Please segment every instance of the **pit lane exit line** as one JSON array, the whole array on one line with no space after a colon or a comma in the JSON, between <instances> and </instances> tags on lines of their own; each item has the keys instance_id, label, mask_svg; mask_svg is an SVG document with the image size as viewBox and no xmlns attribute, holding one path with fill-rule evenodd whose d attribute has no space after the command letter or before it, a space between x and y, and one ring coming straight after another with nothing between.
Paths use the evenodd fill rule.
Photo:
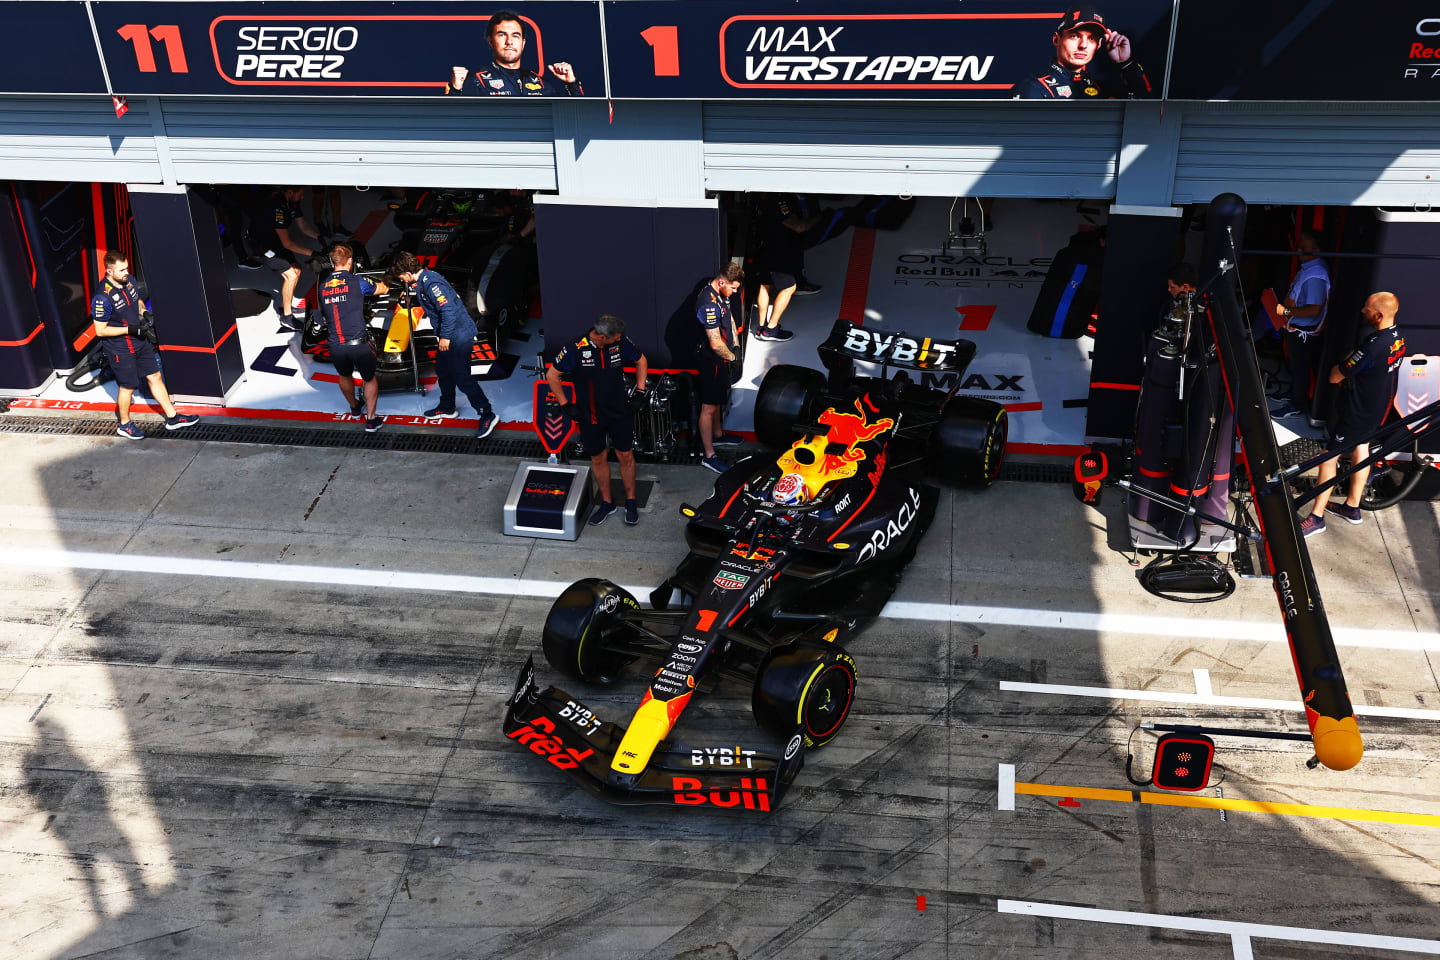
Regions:
<instances>
[{"instance_id":1,"label":"pit lane exit line","mask_svg":"<svg viewBox=\"0 0 1440 960\"><path fill-rule=\"evenodd\" d=\"M108 570L186 576L201 576L273 582L470 593L553 599L570 584L557 581L307 565L47 549L0 548L0 567ZM1286 642L1282 627L1267 623L1180 618L902 601L891 601L881 612L883 618L1096 632L1130 633L1154 637L1243 639L1275 643ZM1332 631L1337 645L1387 650L1440 651L1440 634L1429 632L1402 633L1391 631L1335 627ZM621 585L639 597L648 597L651 586Z\"/></svg>"},{"instance_id":2,"label":"pit lane exit line","mask_svg":"<svg viewBox=\"0 0 1440 960\"><path fill-rule=\"evenodd\" d=\"M1235 960L1252 960L1251 939L1275 940L1307 944L1329 944L1440 956L1440 941L1309 928L1291 927L1205 918L1080 907L1070 905L1000 899L997 903L997 912L1006 914L1217 934L1231 937Z\"/></svg>"},{"instance_id":3,"label":"pit lane exit line","mask_svg":"<svg viewBox=\"0 0 1440 960\"><path fill-rule=\"evenodd\" d=\"M1015 782L1014 764L998 764L997 810L1015 810L1015 796L1020 795L1208 809L1259 813L1310 818L1386 823L1409 826L1440 828L1440 815L1276 802L1140 791L1131 789L1100 788Z\"/></svg>"}]
</instances>

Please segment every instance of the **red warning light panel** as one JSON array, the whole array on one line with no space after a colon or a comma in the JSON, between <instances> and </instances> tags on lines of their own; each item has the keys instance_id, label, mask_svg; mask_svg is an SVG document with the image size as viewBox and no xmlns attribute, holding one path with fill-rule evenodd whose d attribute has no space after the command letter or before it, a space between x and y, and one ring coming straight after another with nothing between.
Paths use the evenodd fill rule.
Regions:
<instances>
[{"instance_id":1,"label":"red warning light panel","mask_svg":"<svg viewBox=\"0 0 1440 960\"><path fill-rule=\"evenodd\" d=\"M1153 771L1153 782L1156 787L1169 790L1194 792L1203 789L1208 784L1215 747L1211 738L1196 734L1168 734L1158 741Z\"/></svg>"}]
</instances>

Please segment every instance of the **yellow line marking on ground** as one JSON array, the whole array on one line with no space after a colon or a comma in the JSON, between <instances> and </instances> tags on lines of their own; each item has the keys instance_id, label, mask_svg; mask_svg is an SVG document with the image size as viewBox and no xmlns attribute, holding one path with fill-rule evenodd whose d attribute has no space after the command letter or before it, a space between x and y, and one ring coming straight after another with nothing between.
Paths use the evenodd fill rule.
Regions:
<instances>
[{"instance_id":1,"label":"yellow line marking on ground","mask_svg":"<svg viewBox=\"0 0 1440 960\"><path fill-rule=\"evenodd\" d=\"M1391 811L1207 797L1202 796L1016 782L1015 793L1034 796L1128 802L1166 806L1224 810L1316 818L1390 823L1402 825L1440 828L1440 815L1395 812Z\"/></svg>"}]
</instances>

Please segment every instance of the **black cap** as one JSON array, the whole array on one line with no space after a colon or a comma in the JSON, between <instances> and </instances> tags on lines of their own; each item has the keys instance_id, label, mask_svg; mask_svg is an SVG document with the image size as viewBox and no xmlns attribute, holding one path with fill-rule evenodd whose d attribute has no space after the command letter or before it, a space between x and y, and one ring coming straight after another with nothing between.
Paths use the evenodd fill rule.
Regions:
<instances>
[{"instance_id":1,"label":"black cap","mask_svg":"<svg viewBox=\"0 0 1440 960\"><path fill-rule=\"evenodd\" d=\"M1074 4L1067 8L1065 15L1056 28L1056 33L1062 33L1089 24L1095 24L1103 35L1108 29L1104 17L1093 4Z\"/></svg>"}]
</instances>

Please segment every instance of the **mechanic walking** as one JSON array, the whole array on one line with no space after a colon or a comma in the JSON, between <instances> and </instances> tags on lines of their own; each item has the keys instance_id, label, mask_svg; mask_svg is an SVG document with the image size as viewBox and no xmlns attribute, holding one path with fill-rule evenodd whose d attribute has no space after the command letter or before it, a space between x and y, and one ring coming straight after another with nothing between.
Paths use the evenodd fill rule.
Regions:
<instances>
[{"instance_id":1,"label":"mechanic walking","mask_svg":"<svg viewBox=\"0 0 1440 960\"><path fill-rule=\"evenodd\" d=\"M415 253L403 251L396 255L391 270L392 274L403 282L431 320L439 340L436 369L440 392L438 405L424 412L424 417L448 419L457 417L456 386L469 398L479 418L477 438L489 437L500 420L471 371L471 358L478 330L455 290L439 272L424 268Z\"/></svg>"},{"instance_id":2,"label":"mechanic walking","mask_svg":"<svg viewBox=\"0 0 1440 960\"><path fill-rule=\"evenodd\" d=\"M740 264L728 263L721 267L716 276L701 288L696 304L697 316L705 337L700 346L698 360L700 404L698 426L704 454L702 465L716 473L723 473L729 465L714 452L717 445L738 445L742 439L737 435L723 433L723 416L731 385L738 377L739 358L735 352L737 340L735 326L730 304L732 298L741 288L745 276Z\"/></svg>"},{"instance_id":3,"label":"mechanic walking","mask_svg":"<svg viewBox=\"0 0 1440 960\"><path fill-rule=\"evenodd\" d=\"M625 325L622 319L608 314L600 316L586 336L561 348L545 373L553 396L576 422L602 498L589 519L591 525L601 524L614 510L606 437L615 450L626 497L624 519L627 525L637 525L636 463L633 452L633 412L646 404L647 358L624 333ZM568 406L562 384L561 373L568 374L575 387L577 403ZM627 398L624 368L629 363L636 367L636 382L633 396Z\"/></svg>"},{"instance_id":4,"label":"mechanic walking","mask_svg":"<svg viewBox=\"0 0 1440 960\"><path fill-rule=\"evenodd\" d=\"M320 307L328 326L328 343L340 390L354 416L361 416L362 410L355 397L353 374L359 372L363 383L365 431L373 434L383 426L384 418L377 416L378 384L374 351L369 336L363 301L364 296L388 293L387 285L353 273L353 248L341 242L330 249L329 258L334 270L321 285L319 292Z\"/></svg>"},{"instance_id":5,"label":"mechanic walking","mask_svg":"<svg viewBox=\"0 0 1440 960\"><path fill-rule=\"evenodd\" d=\"M104 255L105 274L99 288L92 299L91 312L97 336L101 338L106 361L115 375L118 386L117 409L119 422L117 434L127 439L144 440L146 434L130 420L130 411L133 395L143 377L148 384L150 392L164 413L166 430L182 429L198 422L198 416L180 413L175 409L162 378L156 348L157 340L151 315L143 309L139 292L133 279L129 276L127 258L112 249Z\"/></svg>"},{"instance_id":6,"label":"mechanic walking","mask_svg":"<svg viewBox=\"0 0 1440 960\"><path fill-rule=\"evenodd\" d=\"M1400 365L1405 353L1405 342L1395 325L1399 299L1392 293L1381 292L1370 295L1361 311L1362 320L1371 328L1357 348L1329 372L1328 382L1339 385L1335 420L1327 425L1327 451L1339 451L1359 438L1369 436L1379 430L1394 399ZM1311 513L1299 525L1304 537L1308 538L1325 531L1327 510L1352 524L1362 524L1363 516L1359 506L1370 468L1364 467L1350 476L1347 497L1343 503L1331 503L1332 488L1319 494L1313 502ZM1337 456L1319 464L1317 483L1323 484L1337 476ZM1370 455L1369 442L1354 446L1351 463L1363 463Z\"/></svg>"},{"instance_id":7,"label":"mechanic walking","mask_svg":"<svg viewBox=\"0 0 1440 960\"><path fill-rule=\"evenodd\" d=\"M281 276L282 287L277 308L281 325L291 330L300 330L300 321L292 315L295 291L302 273L298 257L310 258L314 252L294 239L289 230L291 224L298 226L302 233L318 241L319 233L304 217L300 207L304 194L304 187L288 186L282 189L262 191L253 199L247 230L248 244L253 254L264 258L264 265Z\"/></svg>"},{"instance_id":8,"label":"mechanic walking","mask_svg":"<svg viewBox=\"0 0 1440 960\"><path fill-rule=\"evenodd\" d=\"M1313 416L1311 382L1318 338L1324 325L1331 288L1331 280L1327 266L1318 254L1319 246L1317 235L1307 230L1300 234L1296 246L1300 267L1292 281L1284 301L1276 306L1276 311L1285 321L1285 351L1291 383L1289 400L1273 414L1280 419L1302 414Z\"/></svg>"}]
</instances>

